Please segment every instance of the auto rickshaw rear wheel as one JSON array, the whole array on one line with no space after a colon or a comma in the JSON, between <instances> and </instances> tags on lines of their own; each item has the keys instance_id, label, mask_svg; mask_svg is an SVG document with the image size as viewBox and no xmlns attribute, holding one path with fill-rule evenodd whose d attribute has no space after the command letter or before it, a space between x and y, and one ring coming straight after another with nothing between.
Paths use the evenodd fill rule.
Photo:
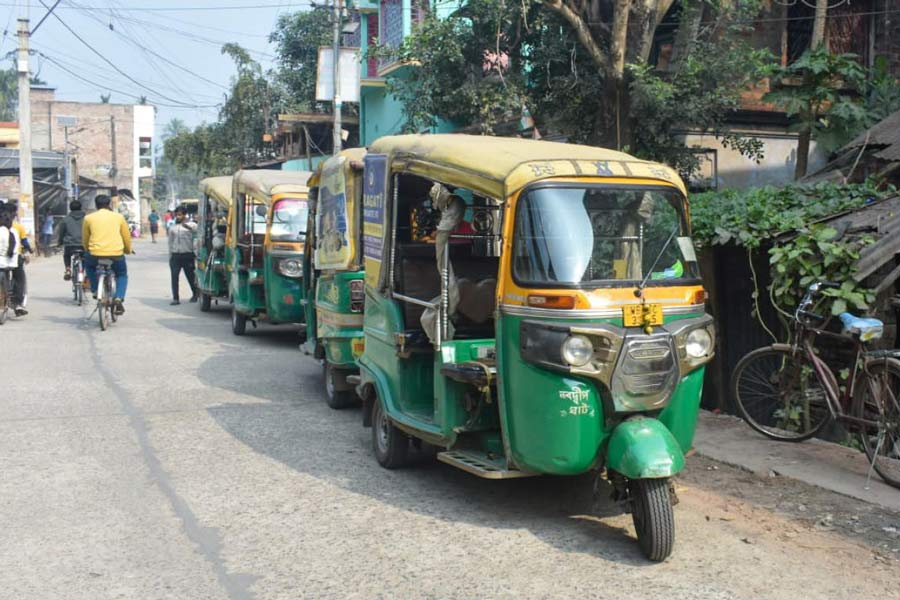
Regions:
<instances>
[{"instance_id":1,"label":"auto rickshaw rear wheel","mask_svg":"<svg viewBox=\"0 0 900 600\"><path fill-rule=\"evenodd\" d=\"M211 307L211 295L201 292L200 295L200 309L202 312L206 312L210 311Z\"/></svg>"},{"instance_id":2,"label":"auto rickshaw rear wheel","mask_svg":"<svg viewBox=\"0 0 900 600\"><path fill-rule=\"evenodd\" d=\"M244 335L246 331L247 317L243 314L238 312L234 305L232 308L232 330L235 335L240 336Z\"/></svg>"},{"instance_id":3,"label":"auto rickshaw rear wheel","mask_svg":"<svg viewBox=\"0 0 900 600\"><path fill-rule=\"evenodd\" d=\"M401 467L406 463L409 449L409 437L392 423L385 412L380 400L376 395L374 399L372 420L373 448L376 459L381 466L388 469L395 469Z\"/></svg>"},{"instance_id":4,"label":"auto rickshaw rear wheel","mask_svg":"<svg viewBox=\"0 0 900 600\"><path fill-rule=\"evenodd\" d=\"M341 378L342 380L345 375L339 370L332 367L325 359L323 368L324 374L326 397L326 402L329 407L336 410L344 409L352 406L357 402L357 397L353 389L345 390L337 390L335 378Z\"/></svg>"},{"instance_id":5,"label":"auto rickshaw rear wheel","mask_svg":"<svg viewBox=\"0 0 900 600\"><path fill-rule=\"evenodd\" d=\"M668 479L662 479L638 479L629 481L629 490L633 505L632 515L637 535L638 543L644 555L651 561L664 561L673 551L675 533L673 508Z\"/></svg>"}]
</instances>

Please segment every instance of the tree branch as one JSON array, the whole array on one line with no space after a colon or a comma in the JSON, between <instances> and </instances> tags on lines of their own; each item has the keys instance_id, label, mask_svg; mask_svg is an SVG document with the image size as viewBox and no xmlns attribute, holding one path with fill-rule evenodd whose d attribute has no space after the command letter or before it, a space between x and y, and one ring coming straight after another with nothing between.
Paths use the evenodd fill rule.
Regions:
<instances>
[{"instance_id":1,"label":"tree branch","mask_svg":"<svg viewBox=\"0 0 900 600\"><path fill-rule=\"evenodd\" d=\"M543 3L546 7L559 13L573 28L579 41L588 53L595 66L605 74L615 77L615 68L609 56L606 55L597 43L583 18L569 5L562 0L544 0ZM617 0L617 4L624 2L627 4L630 0ZM626 13L626 26L627 24L627 11Z\"/></svg>"}]
</instances>

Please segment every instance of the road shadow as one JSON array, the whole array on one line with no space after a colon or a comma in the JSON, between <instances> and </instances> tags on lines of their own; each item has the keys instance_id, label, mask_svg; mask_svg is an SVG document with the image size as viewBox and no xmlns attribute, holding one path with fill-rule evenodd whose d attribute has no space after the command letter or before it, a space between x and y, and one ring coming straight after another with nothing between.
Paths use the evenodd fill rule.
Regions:
<instances>
[{"instance_id":1,"label":"road shadow","mask_svg":"<svg viewBox=\"0 0 900 600\"><path fill-rule=\"evenodd\" d=\"M225 431L260 454L271 457L295 471L312 476L353 493L363 495L402 510L450 522L463 522L481 527L507 529L527 529L543 541L565 552L587 554L609 561L636 566L653 565L642 556L629 529L630 517L619 516L608 522L593 518L593 484L591 477L545 477L504 480L484 480L434 460L433 454L423 453L409 467L391 472L380 467L372 456L371 430L362 428L360 410L333 411L324 404L322 374L313 360L304 358L294 373L285 373L281 365L253 364L252 371L237 357L219 355L208 360L197 373L204 383L265 401L254 403L228 403L206 409Z\"/></svg>"}]
</instances>

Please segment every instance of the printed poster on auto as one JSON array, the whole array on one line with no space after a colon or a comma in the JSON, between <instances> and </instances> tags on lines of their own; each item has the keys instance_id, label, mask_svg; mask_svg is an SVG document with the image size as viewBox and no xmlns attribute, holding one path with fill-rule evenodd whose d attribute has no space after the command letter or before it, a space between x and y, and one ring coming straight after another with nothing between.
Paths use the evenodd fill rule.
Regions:
<instances>
[{"instance_id":1,"label":"printed poster on auto","mask_svg":"<svg viewBox=\"0 0 900 600\"><path fill-rule=\"evenodd\" d=\"M319 190L318 209L316 215L316 239L315 262L316 269L325 270L347 270L354 255L353 242L349 233L349 222L348 215L353 214L353 208L349 205L345 175L346 157L339 157L323 169Z\"/></svg>"},{"instance_id":2,"label":"printed poster on auto","mask_svg":"<svg viewBox=\"0 0 900 600\"><path fill-rule=\"evenodd\" d=\"M365 262L366 283L377 288L380 278L384 247L384 222L387 194L387 156L370 154L365 157L364 183L363 188L363 251Z\"/></svg>"}]
</instances>

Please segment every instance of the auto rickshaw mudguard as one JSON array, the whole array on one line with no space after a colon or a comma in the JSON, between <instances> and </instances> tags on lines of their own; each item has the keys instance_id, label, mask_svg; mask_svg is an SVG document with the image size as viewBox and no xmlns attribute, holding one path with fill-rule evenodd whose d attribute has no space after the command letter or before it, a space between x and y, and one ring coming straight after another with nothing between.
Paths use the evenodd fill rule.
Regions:
<instances>
[{"instance_id":1,"label":"auto rickshaw mudguard","mask_svg":"<svg viewBox=\"0 0 900 600\"><path fill-rule=\"evenodd\" d=\"M627 420L616 426L609 438L606 455L606 466L629 479L663 478L675 475L684 468L685 461L681 446L669 430L658 419L639 417Z\"/></svg>"}]
</instances>

